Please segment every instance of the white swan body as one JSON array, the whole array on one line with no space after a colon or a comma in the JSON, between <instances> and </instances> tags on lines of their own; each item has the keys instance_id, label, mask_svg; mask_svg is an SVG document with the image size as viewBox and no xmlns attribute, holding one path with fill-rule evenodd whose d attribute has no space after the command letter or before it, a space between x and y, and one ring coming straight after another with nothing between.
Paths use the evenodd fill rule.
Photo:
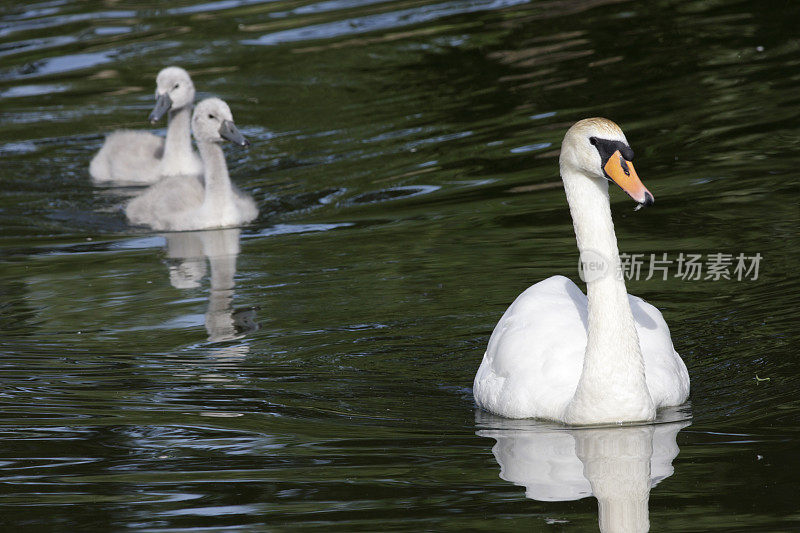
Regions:
<instances>
[{"instance_id":1,"label":"white swan body","mask_svg":"<svg viewBox=\"0 0 800 533\"><path fill-rule=\"evenodd\" d=\"M111 133L90 163L89 172L96 183L108 183L141 185L154 183L165 176L188 175L202 175L202 163L196 152L192 149L190 123L195 91L191 78L185 70L177 67L167 67L158 73L156 95L157 103L150 117L151 122L156 122L169 110L169 120L166 139L148 132L133 130L120 130Z\"/></svg>"},{"instance_id":2,"label":"white swan body","mask_svg":"<svg viewBox=\"0 0 800 533\"><path fill-rule=\"evenodd\" d=\"M575 393L582 370L587 343L588 299L574 282L563 276L553 276L530 287L515 300L502 317L491 336L484 360L475 379L475 395L483 409L510 418L537 418L563 421L565 412ZM632 312L644 362L646 384L655 408L682 404L688 394L688 376L685 366L673 347L667 326L661 314L654 306L633 295L627 295Z\"/></svg>"},{"instance_id":3,"label":"white swan body","mask_svg":"<svg viewBox=\"0 0 800 533\"><path fill-rule=\"evenodd\" d=\"M507 418L542 418L573 424L615 423L654 420L657 408L682 404L689 395L689 378L685 365L673 347L668 328L660 312L642 299L627 294L623 278L619 273L619 255L610 211L607 177L616 181L640 204L651 205L654 198L640 182L630 161L632 154L624 135L614 123L603 119L588 119L577 123L567 132L562 147L560 165L581 257L600 259L606 274L587 279L587 296L565 276L554 276L534 285L521 294L508 309L495 328L474 381L474 396L479 407Z\"/></svg>"},{"instance_id":4,"label":"white swan body","mask_svg":"<svg viewBox=\"0 0 800 533\"><path fill-rule=\"evenodd\" d=\"M199 177L188 177L184 176L167 178L151 186L127 205L126 214L130 222L149 226L156 230L179 231L241 226L254 220L259 213L254 200L234 188L230 180L224 155L220 144L225 138L243 146L249 144L234 125L229 107L221 99L211 98L200 102L195 109L192 119L192 128L204 166L203 184Z\"/></svg>"}]
</instances>

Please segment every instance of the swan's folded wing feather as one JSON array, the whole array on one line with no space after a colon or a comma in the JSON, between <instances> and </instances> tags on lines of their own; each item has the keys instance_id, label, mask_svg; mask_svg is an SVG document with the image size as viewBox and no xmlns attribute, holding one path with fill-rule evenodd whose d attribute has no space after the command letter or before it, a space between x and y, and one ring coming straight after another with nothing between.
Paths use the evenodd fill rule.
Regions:
<instances>
[{"instance_id":1,"label":"swan's folded wing feather","mask_svg":"<svg viewBox=\"0 0 800 533\"><path fill-rule=\"evenodd\" d=\"M655 307L639 297L629 295L629 299L634 318L644 360L647 385L656 408L682 404L687 399L689 392L689 379L688 372L684 363L673 347L669 329L661 312Z\"/></svg>"},{"instance_id":2,"label":"swan's folded wing feather","mask_svg":"<svg viewBox=\"0 0 800 533\"><path fill-rule=\"evenodd\" d=\"M135 224L148 225L157 230L174 230L173 221L184 213L197 209L202 204L204 196L204 188L198 176L171 176L163 179L129 202L125 212L129 220Z\"/></svg>"},{"instance_id":3,"label":"swan's folded wing feather","mask_svg":"<svg viewBox=\"0 0 800 533\"><path fill-rule=\"evenodd\" d=\"M474 383L474 395L479 406L491 412L511 418L533 417L558 419L574 392L581 369L586 341L586 297L573 282L562 276L554 276L532 286L522 293L512 304L495 327Z\"/></svg>"},{"instance_id":4,"label":"swan's folded wing feather","mask_svg":"<svg viewBox=\"0 0 800 533\"><path fill-rule=\"evenodd\" d=\"M95 181L101 182L108 181L135 184L147 184L156 182L160 178L159 169L164 149L164 139L148 132L132 130L121 130L110 133L104 144L92 160L90 164L90 173Z\"/></svg>"},{"instance_id":5,"label":"swan's folded wing feather","mask_svg":"<svg viewBox=\"0 0 800 533\"><path fill-rule=\"evenodd\" d=\"M258 214L258 209L254 199L241 191L235 189L236 201L235 199L238 214L240 219L239 224L246 224L251 222L257 218Z\"/></svg>"}]
</instances>

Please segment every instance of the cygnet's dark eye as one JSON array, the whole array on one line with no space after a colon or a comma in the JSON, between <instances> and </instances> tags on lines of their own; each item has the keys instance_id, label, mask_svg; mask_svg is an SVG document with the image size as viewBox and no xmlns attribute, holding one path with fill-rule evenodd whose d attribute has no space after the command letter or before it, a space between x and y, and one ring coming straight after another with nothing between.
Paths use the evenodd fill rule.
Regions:
<instances>
[{"instance_id":1,"label":"cygnet's dark eye","mask_svg":"<svg viewBox=\"0 0 800 533\"><path fill-rule=\"evenodd\" d=\"M174 89L180 88L179 87L179 83L176 83L173 88Z\"/></svg>"},{"instance_id":2,"label":"cygnet's dark eye","mask_svg":"<svg viewBox=\"0 0 800 533\"><path fill-rule=\"evenodd\" d=\"M215 118L213 114L209 114L208 117L209 119L213 119Z\"/></svg>"}]
</instances>

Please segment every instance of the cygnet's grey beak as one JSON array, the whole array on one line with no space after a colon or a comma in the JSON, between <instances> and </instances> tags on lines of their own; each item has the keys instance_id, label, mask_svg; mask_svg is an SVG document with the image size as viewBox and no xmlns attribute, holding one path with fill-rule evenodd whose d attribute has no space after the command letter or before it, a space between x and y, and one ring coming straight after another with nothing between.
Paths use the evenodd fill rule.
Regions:
<instances>
[{"instance_id":1,"label":"cygnet's grey beak","mask_svg":"<svg viewBox=\"0 0 800 533\"><path fill-rule=\"evenodd\" d=\"M172 105L172 101L168 94L165 93L158 96L155 107L149 116L150 122L154 124L160 120L164 115L170 109Z\"/></svg>"},{"instance_id":2,"label":"cygnet's grey beak","mask_svg":"<svg viewBox=\"0 0 800 533\"><path fill-rule=\"evenodd\" d=\"M219 130L219 134L224 138L241 146L247 146L250 144L236 127L232 121L224 120Z\"/></svg>"}]
</instances>

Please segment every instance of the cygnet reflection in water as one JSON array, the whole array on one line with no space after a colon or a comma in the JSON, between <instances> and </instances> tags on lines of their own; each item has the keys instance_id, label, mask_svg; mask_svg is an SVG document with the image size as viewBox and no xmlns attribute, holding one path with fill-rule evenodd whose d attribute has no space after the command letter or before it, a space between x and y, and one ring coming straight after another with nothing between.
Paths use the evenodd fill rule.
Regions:
<instances>
[{"instance_id":1,"label":"cygnet reflection in water","mask_svg":"<svg viewBox=\"0 0 800 533\"><path fill-rule=\"evenodd\" d=\"M526 488L526 497L540 501L568 501L581 499L592 495L597 499L600 531L612 533L644 532L649 530L649 490L674 473L672 462L679 453L676 438L679 431L691 423L685 420L673 422L631 426L572 428L530 420L513 420L500 417L478 410L476 414L476 425L492 428L477 431L477 435L496 439L492 451L500 467L500 478Z\"/></svg>"},{"instance_id":2,"label":"cygnet reflection in water","mask_svg":"<svg viewBox=\"0 0 800 533\"><path fill-rule=\"evenodd\" d=\"M239 250L240 229L236 228L227 229L165 234L167 255L170 260L170 282L176 289L197 288L208 272L207 263L210 267L210 286L208 307L205 316L205 324L209 341L216 342L239 339L248 333L259 329L255 317L255 309L251 308L236 310L232 307L235 285L236 263ZM247 350L247 345L234 348Z\"/></svg>"}]
</instances>

